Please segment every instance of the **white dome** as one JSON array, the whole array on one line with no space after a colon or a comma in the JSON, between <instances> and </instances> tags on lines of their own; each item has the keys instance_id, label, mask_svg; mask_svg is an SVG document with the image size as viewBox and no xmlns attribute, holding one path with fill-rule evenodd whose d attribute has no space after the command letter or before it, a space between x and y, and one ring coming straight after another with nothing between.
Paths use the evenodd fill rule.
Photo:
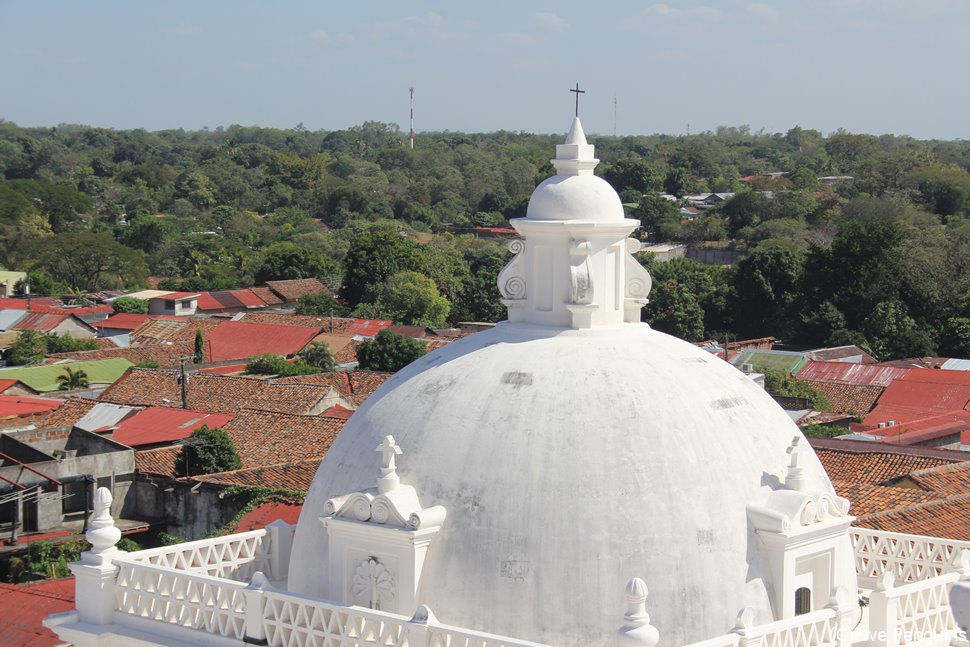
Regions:
<instances>
[{"instance_id":1,"label":"white dome","mask_svg":"<svg viewBox=\"0 0 970 647\"><path fill-rule=\"evenodd\" d=\"M557 175L542 182L533 193L528 206L527 217L531 220L554 220L577 221L610 220L623 219L624 215L622 204L616 192L608 182L594 175L561 176Z\"/></svg>"},{"instance_id":2,"label":"white dome","mask_svg":"<svg viewBox=\"0 0 970 647\"><path fill-rule=\"evenodd\" d=\"M381 460L374 448L391 433L405 453L397 459L401 482L415 487L424 505L444 505L448 515L424 565L417 602L429 605L442 622L566 647L605 645L622 618L625 585L632 576L642 577L651 589L646 608L667 645L683 644L727 632L742 606L770 609L769 566L744 510L747 503L761 504L785 481L789 446L798 428L766 393L732 366L685 342L636 323L579 330L506 323L444 347L403 369L366 401L345 426L321 464L305 502L292 553L289 589L322 596L329 542L320 519L327 499L372 486ZM814 453L805 452L805 478L813 489L833 491Z\"/></svg>"}]
</instances>

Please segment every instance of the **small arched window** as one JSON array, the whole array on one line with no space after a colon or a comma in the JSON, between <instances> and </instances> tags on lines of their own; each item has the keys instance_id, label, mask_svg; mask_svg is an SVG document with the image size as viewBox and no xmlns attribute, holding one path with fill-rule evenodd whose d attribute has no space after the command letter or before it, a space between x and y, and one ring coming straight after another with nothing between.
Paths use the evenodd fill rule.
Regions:
<instances>
[{"instance_id":1,"label":"small arched window","mask_svg":"<svg viewBox=\"0 0 970 647\"><path fill-rule=\"evenodd\" d=\"M795 590L795 615L800 615L808 613L812 610L811 591L808 587L802 587Z\"/></svg>"}]
</instances>

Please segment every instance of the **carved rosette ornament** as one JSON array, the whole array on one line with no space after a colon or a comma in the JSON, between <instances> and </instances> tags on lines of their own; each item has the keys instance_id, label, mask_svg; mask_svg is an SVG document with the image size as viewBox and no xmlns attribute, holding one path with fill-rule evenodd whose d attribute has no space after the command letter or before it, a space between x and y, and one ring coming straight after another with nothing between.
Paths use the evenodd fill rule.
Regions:
<instances>
[{"instance_id":1,"label":"carved rosette ornament","mask_svg":"<svg viewBox=\"0 0 970 647\"><path fill-rule=\"evenodd\" d=\"M648 297L652 287L652 280L650 275L632 255L641 250L641 243L634 238L626 238L625 243L625 252L624 265L625 273L624 298L624 322L640 322L640 310L649 302Z\"/></svg>"},{"instance_id":2,"label":"carved rosette ornament","mask_svg":"<svg viewBox=\"0 0 970 647\"><path fill-rule=\"evenodd\" d=\"M394 598L394 585L391 574L382 562L373 556L362 561L355 569L352 586L352 599L354 604L377 610L384 610L393 608Z\"/></svg>"}]
</instances>

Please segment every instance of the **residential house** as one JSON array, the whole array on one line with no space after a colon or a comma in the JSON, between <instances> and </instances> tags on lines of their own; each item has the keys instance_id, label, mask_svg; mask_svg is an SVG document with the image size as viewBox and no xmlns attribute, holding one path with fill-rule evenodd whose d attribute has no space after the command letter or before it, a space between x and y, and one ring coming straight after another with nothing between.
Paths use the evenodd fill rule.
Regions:
<instances>
[{"instance_id":1,"label":"residential house","mask_svg":"<svg viewBox=\"0 0 970 647\"><path fill-rule=\"evenodd\" d=\"M183 316L188 316L196 314L200 293L184 292L168 292L163 294L149 298L149 315L156 315Z\"/></svg>"},{"instance_id":2,"label":"residential house","mask_svg":"<svg viewBox=\"0 0 970 647\"><path fill-rule=\"evenodd\" d=\"M295 305L301 299L306 296L321 294L327 294L332 296L332 292L329 288L316 278L273 281L266 281L267 287L281 299L285 305Z\"/></svg>"},{"instance_id":3,"label":"residential house","mask_svg":"<svg viewBox=\"0 0 970 647\"><path fill-rule=\"evenodd\" d=\"M207 349L207 362L220 362L231 360L245 359L265 354L291 356L303 349L322 330L318 328L252 323L237 321L223 321L211 330L205 338Z\"/></svg>"},{"instance_id":4,"label":"residential house","mask_svg":"<svg viewBox=\"0 0 970 647\"><path fill-rule=\"evenodd\" d=\"M13 296L15 292L15 288L18 282L22 281L26 281L27 276L26 272L8 271L4 270L0 272L0 298L8 298Z\"/></svg>"},{"instance_id":5,"label":"residential house","mask_svg":"<svg viewBox=\"0 0 970 647\"><path fill-rule=\"evenodd\" d=\"M198 312L209 315L222 314L233 314L255 309L260 311L268 306L262 299L249 289L240 289L209 292L202 292L199 298L198 307Z\"/></svg>"},{"instance_id":6,"label":"residential house","mask_svg":"<svg viewBox=\"0 0 970 647\"><path fill-rule=\"evenodd\" d=\"M76 315L72 314L57 314L31 311L19 319L11 326L9 330L17 331L32 330L38 332L67 336L78 339L93 339L96 335L96 329Z\"/></svg>"}]
</instances>

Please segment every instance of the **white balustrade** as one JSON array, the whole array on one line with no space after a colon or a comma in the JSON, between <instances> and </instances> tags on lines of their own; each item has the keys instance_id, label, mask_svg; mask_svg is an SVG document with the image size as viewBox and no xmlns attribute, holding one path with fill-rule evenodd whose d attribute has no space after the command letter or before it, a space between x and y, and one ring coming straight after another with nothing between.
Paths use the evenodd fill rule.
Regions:
<instances>
[{"instance_id":1,"label":"white balustrade","mask_svg":"<svg viewBox=\"0 0 970 647\"><path fill-rule=\"evenodd\" d=\"M116 621L124 625L129 618L159 621L167 624L236 639L244 639L246 625L245 584L238 582L169 568L129 559L115 558L112 563L119 569L115 583Z\"/></svg>"},{"instance_id":2,"label":"white balustrade","mask_svg":"<svg viewBox=\"0 0 970 647\"><path fill-rule=\"evenodd\" d=\"M958 638L959 630L948 601L949 590L960 577L960 572L951 572L929 579L895 586L893 572L887 572L876 581L876 589L870 594L870 620L869 627L873 647L900 647L931 644L947 645Z\"/></svg>"},{"instance_id":3,"label":"white balustrade","mask_svg":"<svg viewBox=\"0 0 970 647\"><path fill-rule=\"evenodd\" d=\"M914 582L931 578L958 568L961 550L970 548L970 542L936 538L853 527L850 532L855 552L856 568L860 587L871 588L882 572L892 571L898 582Z\"/></svg>"},{"instance_id":4,"label":"white balustrade","mask_svg":"<svg viewBox=\"0 0 970 647\"><path fill-rule=\"evenodd\" d=\"M167 569L247 582L257 571L265 572L270 578L279 576L269 571L273 547L270 533L263 529L133 552L126 555L126 560L141 562Z\"/></svg>"},{"instance_id":5,"label":"white balustrade","mask_svg":"<svg viewBox=\"0 0 970 647\"><path fill-rule=\"evenodd\" d=\"M838 647L846 642L847 636L841 635L839 613L837 609L830 607L792 618L759 625L754 624L747 619L751 617L744 609L739 617L739 624L731 633L691 644L686 647Z\"/></svg>"},{"instance_id":6,"label":"white balustrade","mask_svg":"<svg viewBox=\"0 0 970 647\"><path fill-rule=\"evenodd\" d=\"M738 647L741 636L737 633L730 633L698 642L692 643L686 647Z\"/></svg>"}]
</instances>

